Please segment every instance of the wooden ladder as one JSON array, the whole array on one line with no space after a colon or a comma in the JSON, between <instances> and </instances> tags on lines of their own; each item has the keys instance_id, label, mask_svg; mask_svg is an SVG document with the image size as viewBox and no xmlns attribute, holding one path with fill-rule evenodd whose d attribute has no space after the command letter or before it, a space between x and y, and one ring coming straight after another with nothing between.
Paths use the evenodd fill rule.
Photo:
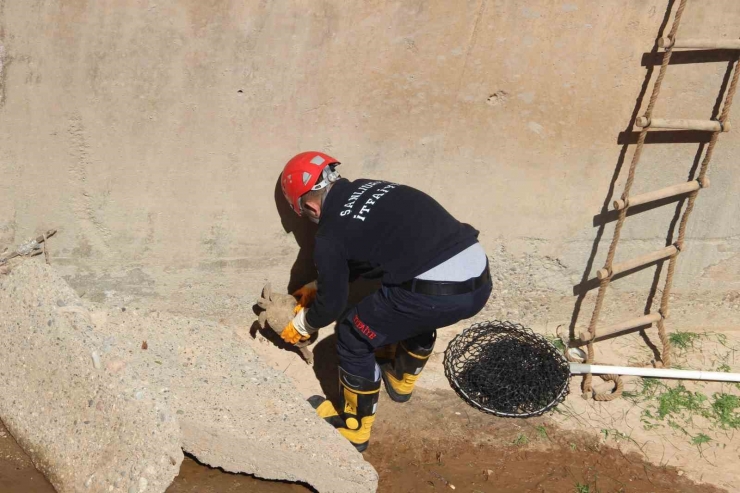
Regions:
<instances>
[{"instance_id":1,"label":"wooden ladder","mask_svg":"<svg viewBox=\"0 0 740 493\"><path fill-rule=\"evenodd\" d=\"M684 242L687 222L699 192L709 186L707 171L718 136L722 133L730 131L730 124L727 120L738 81L740 51L731 59L734 65L732 79L719 118L715 120L666 119L652 117L653 110L674 49L680 48L740 50L740 39L715 40L709 39L683 39L676 36L682 15L688 0L681 0L675 14L670 34L658 40L658 46L663 49L663 60L647 108L643 116L636 119L636 126L641 128L635 151L621 198L612 203L618 218L604 267L597 271L599 289L588 329L578 334L577 339L571 341L569 346L588 346L586 363L594 363L594 343L606 337L614 337L657 323L658 332L662 345L661 360L662 366L670 367L670 342L665 329L665 321L668 316L668 304L677 258L685 247ZM711 132L711 137L697 176L689 181L631 197L630 192L647 135L651 129L675 129ZM622 228L630 208L673 197L689 195L680 222L677 240L664 248L627 260L613 263ZM597 324L607 288L615 275L634 271L668 258L669 264L659 310L612 324L597 331ZM620 396L623 385L620 376L614 375L604 379L615 382L614 392L593 393L592 374L584 375L583 386L584 397L607 402ZM573 361L571 354L566 350L566 356Z\"/></svg>"}]
</instances>

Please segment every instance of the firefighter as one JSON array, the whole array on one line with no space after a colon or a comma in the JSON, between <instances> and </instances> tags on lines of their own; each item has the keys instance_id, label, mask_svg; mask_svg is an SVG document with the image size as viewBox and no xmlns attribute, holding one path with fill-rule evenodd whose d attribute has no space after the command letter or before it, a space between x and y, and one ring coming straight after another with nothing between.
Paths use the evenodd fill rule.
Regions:
<instances>
[{"instance_id":1,"label":"firefighter","mask_svg":"<svg viewBox=\"0 0 740 493\"><path fill-rule=\"evenodd\" d=\"M454 324L478 313L486 304L492 289L486 254L477 239L479 232L471 226L458 221L430 196L411 187L381 180L362 179L351 181L341 178L337 171L338 161L322 152L303 152L292 158L285 167L280 180L283 194L295 213L317 224L314 259L318 274L318 281L305 286L295 293L299 302L295 318L282 330L281 337L290 344L307 339L320 328L336 322L340 393L338 407L320 395L309 398L311 405L361 452L367 448L376 412L382 379L390 399L403 403L410 399L416 382L432 352L436 337L436 329ZM349 283L360 276L382 279L382 288L347 310Z\"/></svg>"}]
</instances>

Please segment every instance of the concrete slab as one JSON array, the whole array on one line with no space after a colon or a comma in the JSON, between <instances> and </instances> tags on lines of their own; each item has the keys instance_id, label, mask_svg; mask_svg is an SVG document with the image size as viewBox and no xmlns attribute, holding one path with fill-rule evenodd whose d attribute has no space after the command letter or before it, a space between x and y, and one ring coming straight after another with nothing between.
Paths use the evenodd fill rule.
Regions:
<instances>
[{"instance_id":1,"label":"concrete slab","mask_svg":"<svg viewBox=\"0 0 740 493\"><path fill-rule=\"evenodd\" d=\"M0 276L0 367L0 418L35 463L60 493L88 491L135 493L163 492L177 474L183 456L180 446L182 440L178 423L170 418L168 405L159 396L139 391L143 384L130 374L114 374L102 367L104 340L91 324L89 315L72 289L49 267L40 262L29 260L17 265L7 276Z\"/></svg>"},{"instance_id":2,"label":"concrete slab","mask_svg":"<svg viewBox=\"0 0 740 493\"><path fill-rule=\"evenodd\" d=\"M233 472L245 472L264 478L306 482L322 493L357 493L374 492L377 487L377 474L347 440L317 416L290 379L267 365L254 351L249 343L240 338L230 329L214 322L160 314L140 314L132 309L107 311L104 324L96 325L96 330L113 340L121 359L113 363L139 380L147 381L151 392L169 395L171 406L181 426L184 450L196 456L201 462ZM141 350L145 340L147 349ZM104 318L95 313L94 318Z\"/></svg>"},{"instance_id":3,"label":"concrete slab","mask_svg":"<svg viewBox=\"0 0 740 493\"><path fill-rule=\"evenodd\" d=\"M15 436L55 484L66 485L68 481L53 478L73 476L75 488L83 484L110 453L104 445L92 450L89 443L132 448L129 461L146 456L144 468L161 463L160 456L168 458L172 471L158 482L138 471L129 479L145 478L147 491L163 491L178 469L181 455L175 443L204 463L230 471L250 473L263 478L306 482L321 492L352 493L375 492L378 474L342 436L318 417L285 374L268 367L234 331L213 322L161 314L142 314L132 309L110 309L81 301L52 268L34 260L26 260L0 281L0 308L3 313L1 347L13 352L12 357L0 364L0 369L12 377L1 382L0 415ZM72 433L82 444L78 456L85 454L90 466L77 471L67 471L67 437ZM107 433L103 440L81 428L92 408L109 405L121 415L98 415L99 434ZM17 400L17 389L23 389L24 396L44 395L48 403L43 413L30 419L34 399ZM77 394L118 395L117 402L97 404L103 397L85 399ZM34 344L17 344L19 327L33 335ZM32 379L27 379L23 365L34 361ZM118 455L111 455L110 463L118 461ZM132 431L132 422L141 429Z\"/></svg>"}]
</instances>

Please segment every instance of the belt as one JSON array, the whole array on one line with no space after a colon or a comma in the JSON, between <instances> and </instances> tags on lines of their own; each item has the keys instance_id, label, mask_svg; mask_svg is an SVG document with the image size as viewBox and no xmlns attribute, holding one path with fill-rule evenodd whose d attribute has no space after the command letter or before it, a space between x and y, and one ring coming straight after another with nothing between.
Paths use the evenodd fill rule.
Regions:
<instances>
[{"instance_id":1,"label":"belt","mask_svg":"<svg viewBox=\"0 0 740 493\"><path fill-rule=\"evenodd\" d=\"M400 284L399 287L412 292L427 295L444 296L464 294L472 292L485 285L490 281L490 273L488 265L480 276L463 281L458 282L438 281L415 279Z\"/></svg>"}]
</instances>

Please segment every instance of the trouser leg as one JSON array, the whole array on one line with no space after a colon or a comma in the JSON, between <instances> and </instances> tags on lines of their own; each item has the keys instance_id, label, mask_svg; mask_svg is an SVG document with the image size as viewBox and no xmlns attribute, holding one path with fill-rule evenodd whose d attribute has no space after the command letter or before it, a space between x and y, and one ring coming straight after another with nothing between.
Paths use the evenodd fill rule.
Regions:
<instances>
[{"instance_id":1,"label":"trouser leg","mask_svg":"<svg viewBox=\"0 0 740 493\"><path fill-rule=\"evenodd\" d=\"M383 362L381 366L383 380L387 391L392 400L399 402L406 402L410 399L416 383L433 350L436 339L436 330L432 330L402 341L398 343L392 359Z\"/></svg>"},{"instance_id":2,"label":"trouser leg","mask_svg":"<svg viewBox=\"0 0 740 493\"><path fill-rule=\"evenodd\" d=\"M368 447L372 426L375 419L381 383L380 378L380 370L375 361L373 347L356 335L343 321L337 328L337 348L340 360L339 375L339 399L336 406L322 396L313 396L308 400L320 416L333 426L361 452Z\"/></svg>"}]
</instances>

